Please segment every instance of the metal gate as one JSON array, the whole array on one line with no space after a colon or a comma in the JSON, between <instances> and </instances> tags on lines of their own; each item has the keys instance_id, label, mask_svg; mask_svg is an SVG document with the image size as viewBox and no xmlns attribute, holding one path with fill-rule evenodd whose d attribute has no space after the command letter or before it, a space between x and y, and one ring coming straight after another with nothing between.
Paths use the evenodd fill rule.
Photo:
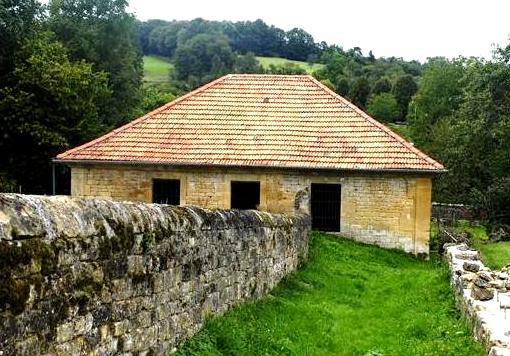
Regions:
<instances>
[{"instance_id":1,"label":"metal gate","mask_svg":"<svg viewBox=\"0 0 510 356\"><path fill-rule=\"evenodd\" d=\"M313 229L323 231L331 231L340 232L340 218L341 196L341 184L317 184L311 183L311 204L312 226Z\"/></svg>"}]
</instances>

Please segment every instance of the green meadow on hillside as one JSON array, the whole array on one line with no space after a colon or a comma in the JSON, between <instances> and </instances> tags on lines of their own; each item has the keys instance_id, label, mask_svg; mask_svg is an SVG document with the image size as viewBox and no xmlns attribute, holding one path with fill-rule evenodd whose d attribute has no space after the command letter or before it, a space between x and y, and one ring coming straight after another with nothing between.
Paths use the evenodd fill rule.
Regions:
<instances>
[{"instance_id":1,"label":"green meadow on hillside","mask_svg":"<svg viewBox=\"0 0 510 356\"><path fill-rule=\"evenodd\" d=\"M240 306L222 316L209 320L202 331L182 345L176 355L187 355L484 355L484 347L473 340L470 332L455 306L450 286L447 266L433 256L429 261L418 259L401 252L366 245L320 233L312 233L309 259L301 269L285 278L274 291L261 300Z\"/></svg>"},{"instance_id":2,"label":"green meadow on hillside","mask_svg":"<svg viewBox=\"0 0 510 356\"><path fill-rule=\"evenodd\" d=\"M171 70L173 70L174 66L167 58L158 56L143 56L144 72L144 81L145 85L155 85L165 87L169 86L169 74Z\"/></svg>"},{"instance_id":3,"label":"green meadow on hillside","mask_svg":"<svg viewBox=\"0 0 510 356\"><path fill-rule=\"evenodd\" d=\"M324 65L322 64L314 63L310 65L309 63L301 61L290 60L285 58L273 57L259 57L258 55L257 59L264 69L268 69L271 64L275 66L282 66L287 63L291 63L299 66L306 70L307 74L311 74L315 71L322 68Z\"/></svg>"}]
</instances>

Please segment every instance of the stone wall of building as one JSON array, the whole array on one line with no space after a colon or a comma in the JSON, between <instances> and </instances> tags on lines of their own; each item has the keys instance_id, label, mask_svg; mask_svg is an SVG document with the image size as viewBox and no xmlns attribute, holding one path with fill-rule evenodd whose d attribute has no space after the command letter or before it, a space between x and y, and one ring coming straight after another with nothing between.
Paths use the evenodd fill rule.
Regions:
<instances>
[{"instance_id":1,"label":"stone wall of building","mask_svg":"<svg viewBox=\"0 0 510 356\"><path fill-rule=\"evenodd\" d=\"M307 255L310 221L307 215L274 215L258 211L208 210L192 207L177 207L149 204L65 197L45 197L0 193L0 355L78 354L166 354L199 329L206 317L223 312L241 302L260 297L272 288ZM137 180L135 172L124 172L124 181ZM109 184L116 186L118 182L113 177Z\"/></svg>"},{"instance_id":2,"label":"stone wall of building","mask_svg":"<svg viewBox=\"0 0 510 356\"><path fill-rule=\"evenodd\" d=\"M230 181L259 181L261 191L260 210L276 213L293 213L296 209L296 198L309 191L311 183L334 183L342 185L341 209L341 234L360 241L379 245L388 248L398 248L415 254L428 253L431 203L431 177L405 174L373 174L279 170L245 169L227 169L204 167L191 168L141 167L102 165L72 166L72 195L79 196L105 197L119 200L152 201L152 178L180 179L181 185L181 205L189 204L211 208L230 208ZM310 210L306 199L301 199L300 209Z\"/></svg>"}]
</instances>

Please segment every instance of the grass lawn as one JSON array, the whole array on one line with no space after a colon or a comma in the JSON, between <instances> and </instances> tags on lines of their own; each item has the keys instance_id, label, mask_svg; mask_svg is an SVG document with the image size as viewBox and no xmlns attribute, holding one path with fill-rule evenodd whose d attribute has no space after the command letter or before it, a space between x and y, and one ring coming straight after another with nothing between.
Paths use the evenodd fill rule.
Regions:
<instances>
[{"instance_id":1,"label":"grass lawn","mask_svg":"<svg viewBox=\"0 0 510 356\"><path fill-rule=\"evenodd\" d=\"M466 221L460 220L456 224L456 230L467 232L471 235L471 245L481 253L481 258L485 265L494 270L500 269L510 263L510 241L496 242L492 242L489 238L486 229L483 225L478 225Z\"/></svg>"},{"instance_id":2,"label":"grass lawn","mask_svg":"<svg viewBox=\"0 0 510 356\"><path fill-rule=\"evenodd\" d=\"M172 64L167 58L158 56L143 56L144 72L144 82L148 85L156 85L169 86L169 71L174 69Z\"/></svg>"},{"instance_id":3,"label":"grass lawn","mask_svg":"<svg viewBox=\"0 0 510 356\"><path fill-rule=\"evenodd\" d=\"M324 66L323 64L315 63L311 65L306 62L301 61L297 61L284 58L274 57L264 57L256 56L257 59L264 69L268 68L272 64L276 66L281 66L288 62L293 63L305 69L308 74L312 74L315 71L322 68Z\"/></svg>"},{"instance_id":4,"label":"grass lawn","mask_svg":"<svg viewBox=\"0 0 510 356\"><path fill-rule=\"evenodd\" d=\"M499 269L510 263L510 241L504 241L506 242L488 243L485 244L481 243L474 246L480 251L482 258L483 262L490 268L494 270Z\"/></svg>"},{"instance_id":5,"label":"grass lawn","mask_svg":"<svg viewBox=\"0 0 510 356\"><path fill-rule=\"evenodd\" d=\"M266 355L270 354L327 355L484 355L484 347L473 340L470 332L455 307L446 266L434 258L427 262L399 252L386 250L319 233L311 233L310 259L300 270L290 275L268 296L256 302L237 307L223 316L209 320L202 331L188 341L178 350L177 355Z\"/></svg>"}]
</instances>

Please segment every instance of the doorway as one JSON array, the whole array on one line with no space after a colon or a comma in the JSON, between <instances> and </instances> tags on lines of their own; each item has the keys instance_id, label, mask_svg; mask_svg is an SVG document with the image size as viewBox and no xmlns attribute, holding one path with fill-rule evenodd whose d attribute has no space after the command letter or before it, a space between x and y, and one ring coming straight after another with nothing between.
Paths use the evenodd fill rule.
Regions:
<instances>
[{"instance_id":1,"label":"doorway","mask_svg":"<svg viewBox=\"0 0 510 356\"><path fill-rule=\"evenodd\" d=\"M319 184L311 183L311 205L312 225L312 229L323 231L340 232L341 195L341 184Z\"/></svg>"}]
</instances>

